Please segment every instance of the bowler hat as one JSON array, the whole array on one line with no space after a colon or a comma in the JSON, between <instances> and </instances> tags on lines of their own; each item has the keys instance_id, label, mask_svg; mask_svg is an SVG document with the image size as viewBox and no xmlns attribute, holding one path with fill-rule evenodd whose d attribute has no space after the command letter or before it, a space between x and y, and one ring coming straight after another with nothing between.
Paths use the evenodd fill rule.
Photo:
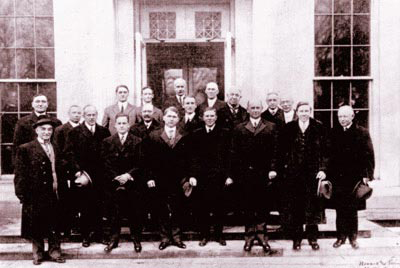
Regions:
<instances>
[{"instance_id":1,"label":"bowler hat","mask_svg":"<svg viewBox=\"0 0 400 268\"><path fill-rule=\"evenodd\" d=\"M38 117L38 121L33 124L33 128L35 129L39 126L46 125L44 124L49 124L54 127L55 127L55 122L50 118L46 116L41 115L41 116Z\"/></svg>"},{"instance_id":2,"label":"bowler hat","mask_svg":"<svg viewBox=\"0 0 400 268\"><path fill-rule=\"evenodd\" d=\"M353 190L353 193L356 198L362 200L366 200L371 197L373 190L369 185L360 180L356 185Z\"/></svg>"},{"instance_id":3,"label":"bowler hat","mask_svg":"<svg viewBox=\"0 0 400 268\"><path fill-rule=\"evenodd\" d=\"M321 196L325 197L326 199L330 199L332 195L332 184L330 181L326 180L322 180L320 179L318 183L317 191L317 195L320 197Z\"/></svg>"}]
</instances>

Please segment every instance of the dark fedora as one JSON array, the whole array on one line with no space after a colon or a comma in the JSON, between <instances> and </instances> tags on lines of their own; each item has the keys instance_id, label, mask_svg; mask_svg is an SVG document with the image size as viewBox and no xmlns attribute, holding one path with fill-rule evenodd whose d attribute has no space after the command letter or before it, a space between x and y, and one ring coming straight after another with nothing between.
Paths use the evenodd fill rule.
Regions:
<instances>
[{"instance_id":1,"label":"dark fedora","mask_svg":"<svg viewBox=\"0 0 400 268\"><path fill-rule=\"evenodd\" d=\"M49 124L54 128L56 124L55 123L52 119L46 116L41 115L41 116L38 117L38 121L33 124L33 128L35 129L39 126L40 126L44 125Z\"/></svg>"},{"instance_id":2,"label":"dark fedora","mask_svg":"<svg viewBox=\"0 0 400 268\"><path fill-rule=\"evenodd\" d=\"M318 183L317 192L318 197L320 197L322 196L327 199L330 199L332 195L332 184L330 181L326 180L322 180L320 179Z\"/></svg>"},{"instance_id":3,"label":"dark fedora","mask_svg":"<svg viewBox=\"0 0 400 268\"><path fill-rule=\"evenodd\" d=\"M357 198L355 199L366 200L372 196L373 190L368 184L365 184L361 179L356 185L353 190L353 195Z\"/></svg>"}]
</instances>

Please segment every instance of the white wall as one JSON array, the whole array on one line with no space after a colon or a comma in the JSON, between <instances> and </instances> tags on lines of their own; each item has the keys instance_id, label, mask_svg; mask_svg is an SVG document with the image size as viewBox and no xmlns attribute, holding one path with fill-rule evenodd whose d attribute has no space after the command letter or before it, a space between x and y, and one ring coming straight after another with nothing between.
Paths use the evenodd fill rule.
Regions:
<instances>
[{"instance_id":1,"label":"white wall","mask_svg":"<svg viewBox=\"0 0 400 268\"><path fill-rule=\"evenodd\" d=\"M112 1L107 1L87 0L83 1L77 0L56 0L54 4L55 59L55 66L56 71L55 76L57 83L57 95L58 113L59 117L64 122L67 118L67 112L69 105L76 104L83 106L90 103L96 106L99 111L99 121L101 118L103 109L114 97L113 90L115 86L114 57L114 10Z\"/></svg>"}]
</instances>

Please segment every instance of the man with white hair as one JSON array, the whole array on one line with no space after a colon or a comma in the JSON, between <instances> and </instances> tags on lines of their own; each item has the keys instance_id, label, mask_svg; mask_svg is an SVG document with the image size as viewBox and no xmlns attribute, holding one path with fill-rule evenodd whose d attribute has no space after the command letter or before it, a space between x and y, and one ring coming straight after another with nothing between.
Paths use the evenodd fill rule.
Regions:
<instances>
[{"instance_id":1,"label":"man with white hair","mask_svg":"<svg viewBox=\"0 0 400 268\"><path fill-rule=\"evenodd\" d=\"M156 108L152 105L148 104L144 104L141 108L141 115L142 121L130 127L129 133L141 138L143 140L145 140L152 131L157 129L161 127L162 125L160 122L153 118L155 114L153 109Z\"/></svg>"},{"instance_id":2,"label":"man with white hair","mask_svg":"<svg viewBox=\"0 0 400 268\"><path fill-rule=\"evenodd\" d=\"M232 130L239 124L247 120L249 116L245 108L240 105L240 100L242 96L240 89L236 88L231 88L226 96L228 100L225 106L218 111L218 124L222 127L228 128L228 129Z\"/></svg>"},{"instance_id":3,"label":"man with white hair","mask_svg":"<svg viewBox=\"0 0 400 268\"><path fill-rule=\"evenodd\" d=\"M96 108L92 105L86 105L83 109L83 114L84 122L69 132L66 143L65 153L67 161L73 177L80 178L82 174L86 174L90 177L91 183L91 187L79 187L82 185L75 185L75 199L81 215L81 231L83 239L83 247L89 247L94 235L97 235L96 239L101 241L103 239L102 224L102 213L104 197L104 191L103 187L104 183L104 172L101 155L102 140L110 136L110 131L106 128L96 123L98 113Z\"/></svg>"},{"instance_id":4,"label":"man with white hair","mask_svg":"<svg viewBox=\"0 0 400 268\"><path fill-rule=\"evenodd\" d=\"M282 109L279 108L279 94L276 92L272 91L267 94L266 102L268 106L266 110L261 114L261 117L265 120L269 121L276 124L278 128L282 127L285 123L284 124L285 121Z\"/></svg>"},{"instance_id":5,"label":"man with white hair","mask_svg":"<svg viewBox=\"0 0 400 268\"><path fill-rule=\"evenodd\" d=\"M348 236L352 248L357 249L359 246L357 242L358 226L358 218L357 211L366 209L366 201L361 199L357 199L353 191L357 183L361 182L365 184L369 181L373 179L374 167L374 152L372 142L368 130L358 125L353 121L355 116L352 108L346 105L339 108L338 115L339 126L331 131L330 139L331 143L331 153L328 168L328 175L332 183L334 191L332 198L333 205L336 210L336 218L337 240L333 245L334 248L338 248L343 244Z\"/></svg>"},{"instance_id":6,"label":"man with white hair","mask_svg":"<svg viewBox=\"0 0 400 268\"><path fill-rule=\"evenodd\" d=\"M294 109L293 108L293 100L291 97L287 96L282 96L280 100L280 105L283 111L284 117L284 123L286 124L297 119L297 115Z\"/></svg>"},{"instance_id":7,"label":"man with white hair","mask_svg":"<svg viewBox=\"0 0 400 268\"><path fill-rule=\"evenodd\" d=\"M183 107L184 101L184 99L187 93L187 84L185 80L181 78L177 78L176 80L175 78L174 84L175 96L171 96L168 98L166 100L163 104L163 111L169 107L173 106L177 108L178 109L180 118L184 115L185 112Z\"/></svg>"},{"instance_id":8,"label":"man with white hair","mask_svg":"<svg viewBox=\"0 0 400 268\"><path fill-rule=\"evenodd\" d=\"M208 82L206 86L205 93L207 97L206 101L202 103L199 107L199 114L201 118L203 115L204 110L208 107L215 108L217 112L225 106L227 104L223 101L217 98L219 91L218 85L214 82Z\"/></svg>"}]
</instances>

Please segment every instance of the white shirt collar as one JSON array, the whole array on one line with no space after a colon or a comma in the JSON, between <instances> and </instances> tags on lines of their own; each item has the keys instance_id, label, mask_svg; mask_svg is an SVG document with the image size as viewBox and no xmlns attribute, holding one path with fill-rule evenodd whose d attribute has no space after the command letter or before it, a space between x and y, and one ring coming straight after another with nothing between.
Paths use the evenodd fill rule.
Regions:
<instances>
[{"instance_id":1,"label":"white shirt collar","mask_svg":"<svg viewBox=\"0 0 400 268\"><path fill-rule=\"evenodd\" d=\"M185 122L187 122L189 120L193 120L193 119L195 115L194 111L192 114L186 114L185 112Z\"/></svg>"},{"instance_id":2,"label":"white shirt collar","mask_svg":"<svg viewBox=\"0 0 400 268\"><path fill-rule=\"evenodd\" d=\"M41 144L45 144L45 141L39 137L37 137L38 142ZM47 142L50 143L50 140Z\"/></svg>"},{"instance_id":3,"label":"white shirt collar","mask_svg":"<svg viewBox=\"0 0 400 268\"><path fill-rule=\"evenodd\" d=\"M75 128L75 127L79 126L79 123L75 123L69 120L68 122L71 126Z\"/></svg>"},{"instance_id":4,"label":"white shirt collar","mask_svg":"<svg viewBox=\"0 0 400 268\"><path fill-rule=\"evenodd\" d=\"M172 131L175 136L176 128L176 127L171 128L167 126L164 126L164 130L167 134L168 135Z\"/></svg>"},{"instance_id":5,"label":"white shirt collar","mask_svg":"<svg viewBox=\"0 0 400 268\"><path fill-rule=\"evenodd\" d=\"M350 129L352 125L352 121L348 126L342 128L347 130Z\"/></svg>"},{"instance_id":6,"label":"white shirt collar","mask_svg":"<svg viewBox=\"0 0 400 268\"><path fill-rule=\"evenodd\" d=\"M127 135L127 131L125 134L122 134L118 133L119 138L122 139L124 137L125 139Z\"/></svg>"},{"instance_id":7,"label":"white shirt collar","mask_svg":"<svg viewBox=\"0 0 400 268\"><path fill-rule=\"evenodd\" d=\"M206 127L205 125L206 129L207 133L211 131L215 128L216 124L214 124L214 125L210 127L206 125Z\"/></svg>"},{"instance_id":8,"label":"white shirt collar","mask_svg":"<svg viewBox=\"0 0 400 268\"><path fill-rule=\"evenodd\" d=\"M254 126L256 122L256 125L258 125L261 119L261 117L260 117L257 119L251 118L250 116L250 120L253 126Z\"/></svg>"},{"instance_id":9,"label":"white shirt collar","mask_svg":"<svg viewBox=\"0 0 400 268\"><path fill-rule=\"evenodd\" d=\"M179 104L183 105L183 103L185 95L180 96L176 95L176 96L178 103L181 103Z\"/></svg>"},{"instance_id":10,"label":"white shirt collar","mask_svg":"<svg viewBox=\"0 0 400 268\"><path fill-rule=\"evenodd\" d=\"M40 113L38 113L34 111L34 112L37 117L42 116L46 116L47 115L46 112Z\"/></svg>"},{"instance_id":11,"label":"white shirt collar","mask_svg":"<svg viewBox=\"0 0 400 268\"><path fill-rule=\"evenodd\" d=\"M292 110L288 112L284 112L285 122L287 123L293 120L294 112L294 110Z\"/></svg>"},{"instance_id":12,"label":"white shirt collar","mask_svg":"<svg viewBox=\"0 0 400 268\"><path fill-rule=\"evenodd\" d=\"M208 107L213 107L217 100L217 98L213 98L215 99L207 99Z\"/></svg>"},{"instance_id":13,"label":"white shirt collar","mask_svg":"<svg viewBox=\"0 0 400 268\"><path fill-rule=\"evenodd\" d=\"M124 112L126 110L128 103L127 101L123 102L118 101L118 106L121 111L121 106L125 107L124 108Z\"/></svg>"},{"instance_id":14,"label":"white shirt collar","mask_svg":"<svg viewBox=\"0 0 400 268\"><path fill-rule=\"evenodd\" d=\"M300 120L298 120L300 129L304 132L305 132L305 131L308 127L310 122L309 120L305 122L304 122Z\"/></svg>"},{"instance_id":15,"label":"white shirt collar","mask_svg":"<svg viewBox=\"0 0 400 268\"><path fill-rule=\"evenodd\" d=\"M93 127L94 132L96 130L96 126L95 128L96 124L95 124L92 126L91 126L88 124L87 124L86 120L84 123L85 125L89 130L90 132Z\"/></svg>"},{"instance_id":16,"label":"white shirt collar","mask_svg":"<svg viewBox=\"0 0 400 268\"><path fill-rule=\"evenodd\" d=\"M269 112L273 115L275 115L278 110L278 108L273 109L269 108L268 107Z\"/></svg>"},{"instance_id":17,"label":"white shirt collar","mask_svg":"<svg viewBox=\"0 0 400 268\"><path fill-rule=\"evenodd\" d=\"M148 122L144 121L143 121L147 129L148 128L151 126L151 125L153 121Z\"/></svg>"}]
</instances>

